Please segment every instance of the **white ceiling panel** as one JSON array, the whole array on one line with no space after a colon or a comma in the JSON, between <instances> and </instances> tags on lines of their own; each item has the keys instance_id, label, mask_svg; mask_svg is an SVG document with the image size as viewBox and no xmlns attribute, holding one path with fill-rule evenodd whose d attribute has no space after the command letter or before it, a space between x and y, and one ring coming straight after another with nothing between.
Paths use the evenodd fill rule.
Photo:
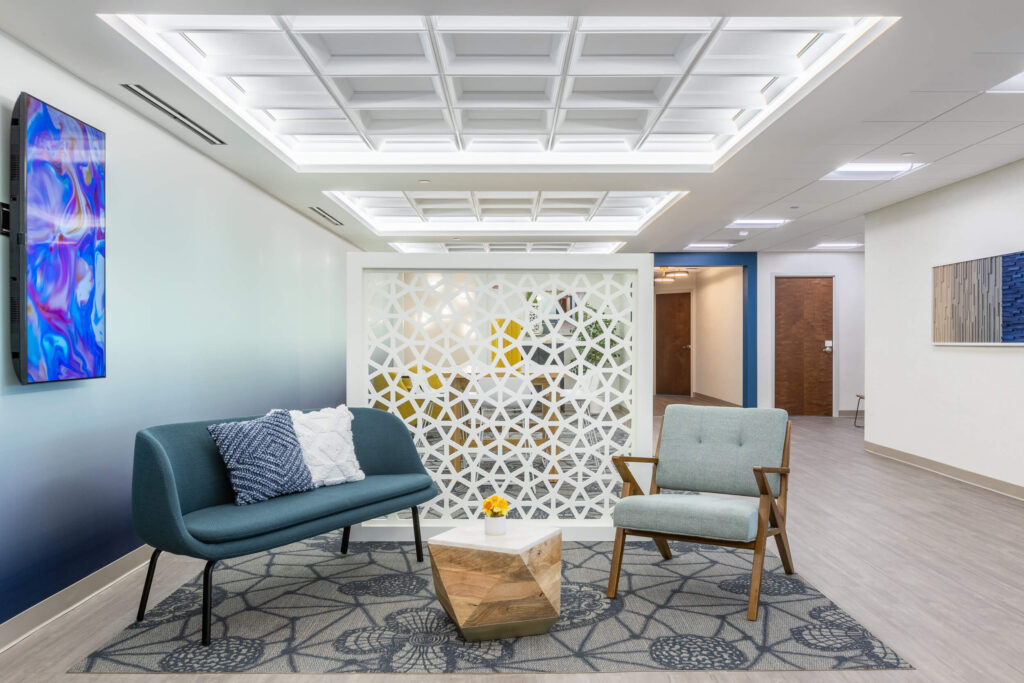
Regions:
<instances>
[{"instance_id":1,"label":"white ceiling panel","mask_svg":"<svg viewBox=\"0 0 1024 683\"><path fill-rule=\"evenodd\" d=\"M985 93L976 97L940 116L935 120L945 122L1009 122L1024 123L1024 93Z\"/></svg>"},{"instance_id":2,"label":"white ceiling panel","mask_svg":"<svg viewBox=\"0 0 1024 683\"><path fill-rule=\"evenodd\" d=\"M893 140L893 144L914 146L915 144L932 145L942 144L965 145L975 144L1006 131L1016 124L1006 122L929 122Z\"/></svg>"}]
</instances>

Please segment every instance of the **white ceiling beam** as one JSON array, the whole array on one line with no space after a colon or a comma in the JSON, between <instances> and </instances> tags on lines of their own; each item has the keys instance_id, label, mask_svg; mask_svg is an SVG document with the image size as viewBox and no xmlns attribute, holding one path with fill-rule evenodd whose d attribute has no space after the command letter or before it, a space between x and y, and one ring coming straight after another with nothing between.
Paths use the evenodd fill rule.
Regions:
<instances>
[{"instance_id":1,"label":"white ceiling beam","mask_svg":"<svg viewBox=\"0 0 1024 683\"><path fill-rule=\"evenodd\" d=\"M634 143L633 150L639 150L650 135L662 116L693 71L713 43L715 38L721 33L727 19L726 17L719 17L715 22L711 31L705 35L695 51L685 69L674 86L669 91L663 105L649 117L645 127Z\"/></svg>"},{"instance_id":2,"label":"white ceiling beam","mask_svg":"<svg viewBox=\"0 0 1024 683\"><path fill-rule=\"evenodd\" d=\"M570 29L566 42L560 73L554 99L554 109L551 115L550 127L545 149L550 152L553 148L561 109L568 77L568 71L572 62L579 24L579 17L572 17Z\"/></svg>"},{"instance_id":3,"label":"white ceiling beam","mask_svg":"<svg viewBox=\"0 0 1024 683\"><path fill-rule=\"evenodd\" d=\"M449 115L457 149L461 151L465 148L461 128L462 124L460 113L454 106L454 97L451 91L440 49L439 38L437 34L435 17L427 17L428 36L441 86L443 99Z\"/></svg>"},{"instance_id":4,"label":"white ceiling beam","mask_svg":"<svg viewBox=\"0 0 1024 683\"><path fill-rule=\"evenodd\" d=\"M337 106L352 124L355 131L370 150L377 150L376 146L360 120L349 111L341 94L335 82L321 73L316 60L306 42L300 35L295 33L282 16L274 16L273 19L276 25L282 30L289 41L306 63L310 70L328 92Z\"/></svg>"}]
</instances>

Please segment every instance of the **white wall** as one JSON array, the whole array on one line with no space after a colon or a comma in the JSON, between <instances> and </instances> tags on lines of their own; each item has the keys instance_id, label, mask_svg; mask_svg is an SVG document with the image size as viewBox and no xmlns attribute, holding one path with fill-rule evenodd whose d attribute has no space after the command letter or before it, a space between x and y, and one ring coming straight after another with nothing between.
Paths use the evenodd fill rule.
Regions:
<instances>
[{"instance_id":1,"label":"white wall","mask_svg":"<svg viewBox=\"0 0 1024 683\"><path fill-rule=\"evenodd\" d=\"M134 434L138 429L167 422L257 414L274 407L304 408L338 404L345 392L345 255L348 244L142 118L0 33L0 145L7 149L11 108L22 89L107 132L107 378L23 387L16 380L10 359L8 315L0 329L0 540L1 620L118 557L139 544L131 530L129 504ZM8 245L0 240L0 280L7 283ZM5 156L0 177L3 199L7 199L8 165Z\"/></svg>"},{"instance_id":2,"label":"white wall","mask_svg":"<svg viewBox=\"0 0 1024 683\"><path fill-rule=\"evenodd\" d=\"M865 284L864 253L758 253L758 334L758 406L771 407L774 403L774 276L833 276L834 389L833 410L854 410L857 402L856 394L864 392L864 290Z\"/></svg>"},{"instance_id":3,"label":"white wall","mask_svg":"<svg viewBox=\"0 0 1024 683\"><path fill-rule=\"evenodd\" d=\"M1024 347L939 347L932 345L932 268L937 265L1024 250L1024 162L1019 162L880 210L866 217L867 279L867 393L869 401L866 441L1014 484L1024 486L1024 420L1022 416L1024 389Z\"/></svg>"},{"instance_id":4,"label":"white wall","mask_svg":"<svg viewBox=\"0 0 1024 683\"><path fill-rule=\"evenodd\" d=\"M693 392L742 406L743 298L743 269L739 267L703 268L698 272L695 299L695 334L694 375Z\"/></svg>"}]
</instances>

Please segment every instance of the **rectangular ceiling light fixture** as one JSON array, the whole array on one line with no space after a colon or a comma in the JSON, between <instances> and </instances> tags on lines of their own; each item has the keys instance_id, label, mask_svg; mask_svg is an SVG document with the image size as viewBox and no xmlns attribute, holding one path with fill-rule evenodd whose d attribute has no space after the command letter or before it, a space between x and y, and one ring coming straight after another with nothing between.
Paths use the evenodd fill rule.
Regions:
<instances>
[{"instance_id":1,"label":"rectangular ceiling light fixture","mask_svg":"<svg viewBox=\"0 0 1024 683\"><path fill-rule=\"evenodd\" d=\"M998 94L1024 94L1024 71L998 84L987 91L987 93Z\"/></svg>"},{"instance_id":2,"label":"rectangular ceiling light fixture","mask_svg":"<svg viewBox=\"0 0 1024 683\"><path fill-rule=\"evenodd\" d=\"M388 245L400 253L409 254L431 254L472 252L477 253L558 253L581 254L611 254L617 252L625 242L579 242L569 243L561 242L497 243L475 242L392 242Z\"/></svg>"},{"instance_id":3,"label":"rectangular ceiling light fixture","mask_svg":"<svg viewBox=\"0 0 1024 683\"><path fill-rule=\"evenodd\" d=\"M722 250L730 248L735 244L728 242L698 242L687 245L686 250Z\"/></svg>"},{"instance_id":4,"label":"rectangular ceiling light fixture","mask_svg":"<svg viewBox=\"0 0 1024 683\"><path fill-rule=\"evenodd\" d=\"M823 242L811 248L817 250L849 250L858 248L863 246L863 243L855 242Z\"/></svg>"},{"instance_id":5,"label":"rectangular ceiling light fixture","mask_svg":"<svg viewBox=\"0 0 1024 683\"><path fill-rule=\"evenodd\" d=\"M325 194L358 218L377 235L428 235L444 237L453 234L507 234L547 236L573 234L634 236L688 193L687 192L652 191L366 191L329 191Z\"/></svg>"},{"instance_id":6,"label":"rectangular ceiling light fixture","mask_svg":"<svg viewBox=\"0 0 1024 683\"><path fill-rule=\"evenodd\" d=\"M852 162L843 165L822 178L822 180L858 180L881 181L893 180L925 167L927 163L888 163Z\"/></svg>"},{"instance_id":7,"label":"rectangular ceiling light fixture","mask_svg":"<svg viewBox=\"0 0 1024 683\"><path fill-rule=\"evenodd\" d=\"M649 168L710 172L897 21L898 17L842 17L358 16L100 14L101 18L297 170L321 172L378 166L494 168L500 150L500 167L527 170L554 165L591 170L595 166Z\"/></svg>"},{"instance_id":8,"label":"rectangular ceiling light fixture","mask_svg":"<svg viewBox=\"0 0 1024 683\"><path fill-rule=\"evenodd\" d=\"M777 228L791 221L788 219L737 219L725 227L735 229L764 229Z\"/></svg>"}]
</instances>

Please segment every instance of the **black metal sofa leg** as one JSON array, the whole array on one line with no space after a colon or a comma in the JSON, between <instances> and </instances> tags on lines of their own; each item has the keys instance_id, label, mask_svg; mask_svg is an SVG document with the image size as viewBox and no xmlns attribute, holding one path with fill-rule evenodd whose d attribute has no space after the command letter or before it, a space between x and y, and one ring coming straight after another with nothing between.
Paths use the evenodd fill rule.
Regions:
<instances>
[{"instance_id":1,"label":"black metal sofa leg","mask_svg":"<svg viewBox=\"0 0 1024 683\"><path fill-rule=\"evenodd\" d=\"M351 526L346 526L343 530L342 538L341 542L340 551L341 554L347 554L348 550L351 528Z\"/></svg>"},{"instance_id":2,"label":"black metal sofa leg","mask_svg":"<svg viewBox=\"0 0 1024 683\"><path fill-rule=\"evenodd\" d=\"M202 633L202 646L209 646L211 641L212 599L212 573L216 560L210 560L205 565L203 578Z\"/></svg>"},{"instance_id":3,"label":"black metal sofa leg","mask_svg":"<svg viewBox=\"0 0 1024 683\"><path fill-rule=\"evenodd\" d=\"M144 618L158 557L161 553L161 549L155 549L151 556L144 585L136 620L141 622Z\"/></svg>"},{"instance_id":4,"label":"black metal sofa leg","mask_svg":"<svg viewBox=\"0 0 1024 683\"><path fill-rule=\"evenodd\" d=\"M423 562L424 557L423 556L422 543L418 507L414 506L410 509L412 510L412 515L414 535L416 550L416 557L418 562Z\"/></svg>"}]
</instances>

